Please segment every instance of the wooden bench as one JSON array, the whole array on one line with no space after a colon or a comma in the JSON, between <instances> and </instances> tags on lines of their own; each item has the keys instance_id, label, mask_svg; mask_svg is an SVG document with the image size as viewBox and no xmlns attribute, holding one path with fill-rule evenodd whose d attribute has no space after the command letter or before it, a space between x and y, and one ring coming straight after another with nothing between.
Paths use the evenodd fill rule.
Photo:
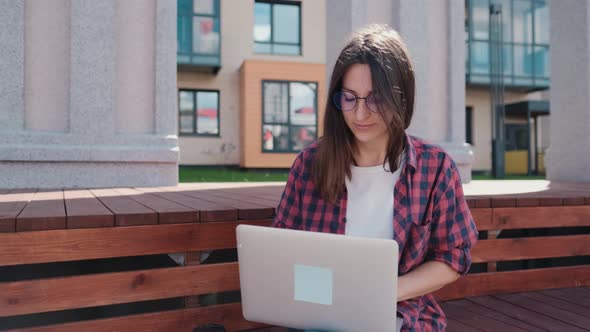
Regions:
<instances>
[{"instance_id":1,"label":"wooden bench","mask_svg":"<svg viewBox=\"0 0 590 332\"><path fill-rule=\"evenodd\" d=\"M12 331L191 331L193 327L209 323L224 324L231 332L265 327L242 319L240 302L205 305L203 295L239 290L238 266L236 262L201 264L201 252L235 248L235 227L239 224L268 225L282 188L276 186L238 189L197 189L189 186L173 188L84 190L80 191L6 191L0 194L0 286L0 330L13 327ZM586 234L518 238L514 239L496 238L501 230L585 226L590 226L590 199L582 205L571 205L547 206L528 206L517 206L519 198L503 197L497 200L488 198L471 198L469 202L479 228L486 236L472 252L474 263L485 265L484 272L471 274L437 292L437 298L446 301L445 308L451 313L449 319L457 331L469 326L469 317L456 316L468 297L590 285L590 265L528 269L513 271L498 271L502 261L590 255L590 235ZM108 260L126 259L128 263L140 259L149 261L175 253L179 262L160 267L151 265L147 268L126 268L117 271L93 269L62 274L54 271L64 264L109 265ZM117 308L128 303L141 307L147 301L157 301L146 313L121 314ZM50 270L49 274L31 274L36 268ZM176 300L162 309L157 303ZM61 322L54 317L65 317Z\"/></svg>"}]
</instances>

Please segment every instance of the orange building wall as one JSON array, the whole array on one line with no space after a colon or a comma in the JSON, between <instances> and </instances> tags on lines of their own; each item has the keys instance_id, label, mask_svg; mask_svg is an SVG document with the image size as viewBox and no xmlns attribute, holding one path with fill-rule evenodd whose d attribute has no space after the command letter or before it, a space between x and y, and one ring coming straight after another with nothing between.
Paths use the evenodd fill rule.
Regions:
<instances>
[{"instance_id":1,"label":"orange building wall","mask_svg":"<svg viewBox=\"0 0 590 332\"><path fill-rule=\"evenodd\" d=\"M248 168L290 168L297 154L298 153L262 153L262 80L297 81L318 82L318 137L322 136L325 105L326 83L326 73L324 64L317 64L270 61L245 60L240 69L240 166Z\"/></svg>"}]
</instances>

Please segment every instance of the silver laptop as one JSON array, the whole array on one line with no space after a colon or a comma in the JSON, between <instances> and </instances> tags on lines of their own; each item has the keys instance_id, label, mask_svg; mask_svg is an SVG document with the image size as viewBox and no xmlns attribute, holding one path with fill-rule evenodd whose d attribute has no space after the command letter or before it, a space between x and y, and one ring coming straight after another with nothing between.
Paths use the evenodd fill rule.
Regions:
<instances>
[{"instance_id":1,"label":"silver laptop","mask_svg":"<svg viewBox=\"0 0 590 332\"><path fill-rule=\"evenodd\" d=\"M375 239L243 225L237 227L237 242L242 300L244 318L251 321L292 328L327 331L397 331L396 324L398 245L394 240Z\"/></svg>"}]
</instances>

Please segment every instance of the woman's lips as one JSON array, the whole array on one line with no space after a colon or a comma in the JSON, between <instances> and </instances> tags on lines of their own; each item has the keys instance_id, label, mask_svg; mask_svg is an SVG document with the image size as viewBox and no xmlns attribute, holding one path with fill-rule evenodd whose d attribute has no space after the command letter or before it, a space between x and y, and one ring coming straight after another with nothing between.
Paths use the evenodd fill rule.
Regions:
<instances>
[{"instance_id":1,"label":"woman's lips","mask_svg":"<svg viewBox=\"0 0 590 332\"><path fill-rule=\"evenodd\" d=\"M365 131L363 130L368 130L373 126L375 125L373 124L368 124L364 125L358 124L354 124L355 128L358 130Z\"/></svg>"}]
</instances>

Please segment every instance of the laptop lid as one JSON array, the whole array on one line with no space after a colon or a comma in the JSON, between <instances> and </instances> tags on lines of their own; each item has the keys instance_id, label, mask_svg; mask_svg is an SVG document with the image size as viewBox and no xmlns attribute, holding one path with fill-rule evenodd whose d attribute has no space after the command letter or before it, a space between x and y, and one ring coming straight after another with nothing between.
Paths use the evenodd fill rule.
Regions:
<instances>
[{"instance_id":1,"label":"laptop lid","mask_svg":"<svg viewBox=\"0 0 590 332\"><path fill-rule=\"evenodd\" d=\"M394 240L374 239L246 225L241 225L236 228L243 315L247 320L286 327L327 331L395 331L396 323L398 245Z\"/></svg>"}]
</instances>

